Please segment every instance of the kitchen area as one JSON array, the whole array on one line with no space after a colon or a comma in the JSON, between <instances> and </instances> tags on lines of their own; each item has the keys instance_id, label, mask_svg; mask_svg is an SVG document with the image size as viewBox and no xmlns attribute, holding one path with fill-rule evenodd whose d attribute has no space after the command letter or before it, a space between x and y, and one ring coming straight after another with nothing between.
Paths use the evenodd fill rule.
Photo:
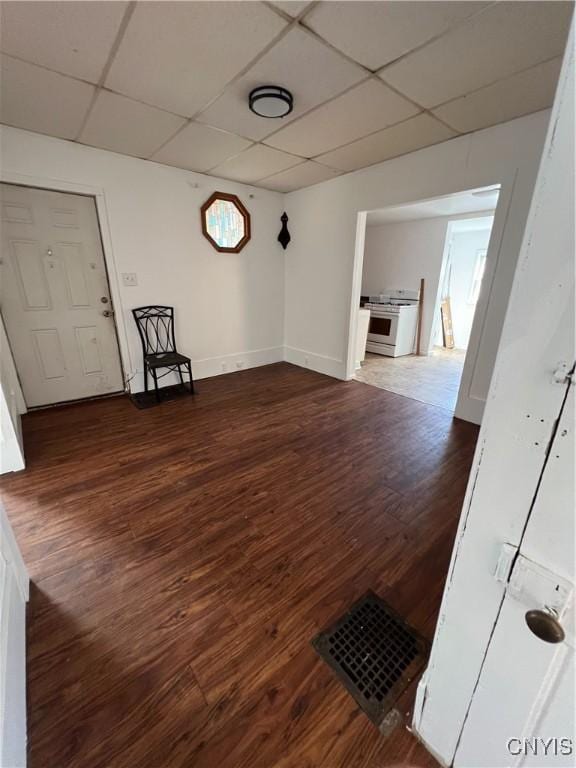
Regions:
<instances>
[{"instance_id":1,"label":"kitchen area","mask_svg":"<svg viewBox=\"0 0 576 768\"><path fill-rule=\"evenodd\" d=\"M492 187L370 212L367 215L361 290L356 343L356 380L454 412L457 404L469 337L471 333L476 305L479 299L499 188Z\"/></svg>"},{"instance_id":2,"label":"kitchen area","mask_svg":"<svg viewBox=\"0 0 576 768\"><path fill-rule=\"evenodd\" d=\"M455 407L465 354L463 350L450 349L435 346L429 353L417 352L419 328L421 317L420 293L418 289L388 289L374 296L361 296L360 314L367 319L359 324L359 335L365 326L365 337L359 338L359 348L364 350L364 354L358 353L359 360L355 378L363 383L452 411Z\"/></svg>"}]
</instances>

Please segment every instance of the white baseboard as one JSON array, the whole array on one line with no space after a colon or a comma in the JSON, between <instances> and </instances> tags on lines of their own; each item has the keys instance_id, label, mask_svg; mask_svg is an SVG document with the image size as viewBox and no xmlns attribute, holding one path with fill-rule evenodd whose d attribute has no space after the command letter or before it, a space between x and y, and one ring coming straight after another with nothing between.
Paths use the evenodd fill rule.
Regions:
<instances>
[{"instance_id":1,"label":"white baseboard","mask_svg":"<svg viewBox=\"0 0 576 768\"><path fill-rule=\"evenodd\" d=\"M346 380L346 365L344 361L334 358L318 354L308 351L286 346L284 349L284 360L287 362L342 380Z\"/></svg>"},{"instance_id":2,"label":"white baseboard","mask_svg":"<svg viewBox=\"0 0 576 768\"><path fill-rule=\"evenodd\" d=\"M459 397L456 406L454 415L456 418L476 424L481 425L486 402L484 400L467 397Z\"/></svg>"},{"instance_id":3,"label":"white baseboard","mask_svg":"<svg viewBox=\"0 0 576 768\"><path fill-rule=\"evenodd\" d=\"M283 346L263 349L254 350L199 360L192 360L192 368L194 379L198 380L210 377L232 373L247 369L284 361ZM134 393L143 391L143 373L141 369L135 373L129 384L130 391ZM176 374L171 374L162 381L162 386L168 386L178 382Z\"/></svg>"},{"instance_id":4,"label":"white baseboard","mask_svg":"<svg viewBox=\"0 0 576 768\"><path fill-rule=\"evenodd\" d=\"M240 370L262 366L283 361L283 347L273 347L269 348L237 353L218 357L192 361L193 373L195 379L201 379L228 373L236 372Z\"/></svg>"}]
</instances>

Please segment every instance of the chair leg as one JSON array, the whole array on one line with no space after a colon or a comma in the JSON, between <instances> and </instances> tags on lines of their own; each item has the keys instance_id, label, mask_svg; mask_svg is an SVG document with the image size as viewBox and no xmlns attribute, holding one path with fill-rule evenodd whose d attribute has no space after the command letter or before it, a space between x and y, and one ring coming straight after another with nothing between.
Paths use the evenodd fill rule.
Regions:
<instances>
[{"instance_id":1,"label":"chair leg","mask_svg":"<svg viewBox=\"0 0 576 768\"><path fill-rule=\"evenodd\" d=\"M195 392L191 366L191 363L186 363L190 380L190 392L192 396Z\"/></svg>"},{"instance_id":2,"label":"chair leg","mask_svg":"<svg viewBox=\"0 0 576 768\"><path fill-rule=\"evenodd\" d=\"M148 368L145 362L144 365L144 390L146 394L148 391Z\"/></svg>"},{"instance_id":3,"label":"chair leg","mask_svg":"<svg viewBox=\"0 0 576 768\"><path fill-rule=\"evenodd\" d=\"M155 397L157 402L160 402L160 394L158 386L158 381L156 369L153 368L151 371L153 377L155 389Z\"/></svg>"},{"instance_id":4,"label":"chair leg","mask_svg":"<svg viewBox=\"0 0 576 768\"><path fill-rule=\"evenodd\" d=\"M180 380L182 386L184 386L184 380L182 370L182 366L180 363L178 366L178 372Z\"/></svg>"}]
</instances>

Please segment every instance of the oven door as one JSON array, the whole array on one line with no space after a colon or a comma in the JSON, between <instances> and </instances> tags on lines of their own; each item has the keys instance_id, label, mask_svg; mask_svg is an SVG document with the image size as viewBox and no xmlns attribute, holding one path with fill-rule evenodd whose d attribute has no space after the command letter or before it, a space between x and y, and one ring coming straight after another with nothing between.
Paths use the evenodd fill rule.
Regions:
<instances>
[{"instance_id":1,"label":"oven door","mask_svg":"<svg viewBox=\"0 0 576 768\"><path fill-rule=\"evenodd\" d=\"M391 345L395 345L396 341L398 325L398 314L390 313L380 310L372 310L371 313L368 334L368 341L382 343Z\"/></svg>"}]
</instances>

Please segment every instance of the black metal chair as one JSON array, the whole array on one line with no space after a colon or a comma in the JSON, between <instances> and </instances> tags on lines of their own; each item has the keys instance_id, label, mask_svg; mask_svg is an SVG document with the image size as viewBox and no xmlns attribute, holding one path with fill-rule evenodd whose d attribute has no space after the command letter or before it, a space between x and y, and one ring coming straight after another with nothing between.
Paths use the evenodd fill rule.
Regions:
<instances>
[{"instance_id":1,"label":"black metal chair","mask_svg":"<svg viewBox=\"0 0 576 768\"><path fill-rule=\"evenodd\" d=\"M176 349L174 327L174 307L155 305L134 308L132 312L136 322L143 349L144 367L144 389L148 393L148 371L154 382L156 400L160 402L160 393L157 381L172 372L178 372L181 383L184 387L182 368L187 368L190 381L191 394L194 394L194 385L190 358L178 353ZM166 372L159 375L157 369L168 368Z\"/></svg>"}]
</instances>

